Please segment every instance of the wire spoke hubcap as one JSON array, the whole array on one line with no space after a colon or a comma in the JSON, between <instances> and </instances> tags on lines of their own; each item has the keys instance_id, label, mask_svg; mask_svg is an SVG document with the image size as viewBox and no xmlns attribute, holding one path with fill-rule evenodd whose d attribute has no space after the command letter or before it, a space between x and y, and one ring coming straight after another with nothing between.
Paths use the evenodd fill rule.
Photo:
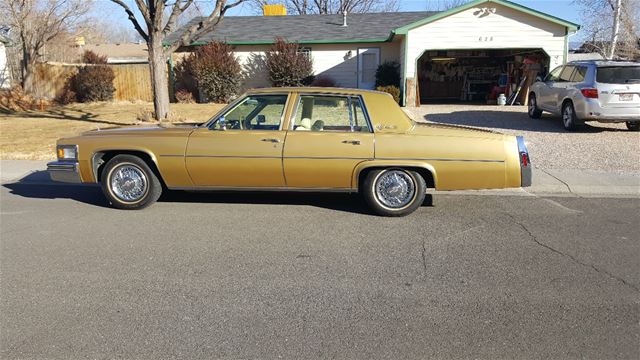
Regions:
<instances>
[{"instance_id":1,"label":"wire spoke hubcap","mask_svg":"<svg viewBox=\"0 0 640 360\"><path fill-rule=\"evenodd\" d=\"M410 204L415 195L416 191L414 181L410 175L403 171L396 170L393 170L382 173L378 178L375 185L376 196L382 205L395 209L402 208Z\"/></svg>"},{"instance_id":2,"label":"wire spoke hubcap","mask_svg":"<svg viewBox=\"0 0 640 360\"><path fill-rule=\"evenodd\" d=\"M122 165L113 170L110 183L113 194L120 199L127 202L132 202L140 200L147 193L147 179L142 170L137 166L130 164Z\"/></svg>"}]
</instances>

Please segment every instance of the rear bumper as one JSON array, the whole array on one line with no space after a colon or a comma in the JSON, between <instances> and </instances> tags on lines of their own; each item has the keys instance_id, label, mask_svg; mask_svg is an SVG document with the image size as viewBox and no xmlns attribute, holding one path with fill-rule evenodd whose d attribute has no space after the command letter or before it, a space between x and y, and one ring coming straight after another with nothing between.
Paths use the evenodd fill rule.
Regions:
<instances>
[{"instance_id":1,"label":"rear bumper","mask_svg":"<svg viewBox=\"0 0 640 360\"><path fill-rule=\"evenodd\" d=\"M584 101L574 102L574 107L576 108L576 112L579 119L589 121L612 122L640 122L640 106L616 107L602 107L596 99L587 99Z\"/></svg>"},{"instance_id":2,"label":"rear bumper","mask_svg":"<svg viewBox=\"0 0 640 360\"><path fill-rule=\"evenodd\" d=\"M518 149L520 163L521 187L527 187L531 186L532 180L532 168L531 161L523 136L516 136L517 141Z\"/></svg>"},{"instance_id":3,"label":"rear bumper","mask_svg":"<svg viewBox=\"0 0 640 360\"><path fill-rule=\"evenodd\" d=\"M80 177L78 163L70 161L55 161L47 164L47 170L50 176L53 181L69 183L81 183L81 179Z\"/></svg>"}]
</instances>

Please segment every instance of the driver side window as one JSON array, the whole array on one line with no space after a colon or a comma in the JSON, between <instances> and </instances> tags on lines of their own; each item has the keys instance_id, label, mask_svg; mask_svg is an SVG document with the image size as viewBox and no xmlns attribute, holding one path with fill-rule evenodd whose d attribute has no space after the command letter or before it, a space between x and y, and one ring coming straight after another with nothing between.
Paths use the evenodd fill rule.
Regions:
<instances>
[{"instance_id":1,"label":"driver side window","mask_svg":"<svg viewBox=\"0 0 640 360\"><path fill-rule=\"evenodd\" d=\"M284 110L288 95L251 95L244 98L231 109L218 118L210 127L215 130L279 130L282 120Z\"/></svg>"},{"instance_id":2,"label":"driver side window","mask_svg":"<svg viewBox=\"0 0 640 360\"><path fill-rule=\"evenodd\" d=\"M562 71L563 66L559 66L551 71L547 76L544 81L546 82L550 81L554 81L554 82L559 80L561 71Z\"/></svg>"}]
</instances>

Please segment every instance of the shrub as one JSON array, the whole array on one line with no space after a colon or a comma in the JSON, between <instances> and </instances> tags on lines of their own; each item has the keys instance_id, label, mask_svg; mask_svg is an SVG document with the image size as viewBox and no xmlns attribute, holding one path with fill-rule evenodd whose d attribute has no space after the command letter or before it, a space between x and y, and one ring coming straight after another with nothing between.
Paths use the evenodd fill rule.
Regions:
<instances>
[{"instance_id":1,"label":"shrub","mask_svg":"<svg viewBox=\"0 0 640 360\"><path fill-rule=\"evenodd\" d=\"M227 102L237 94L240 87L242 76L242 69L240 63L233 53L233 49L230 45L220 42L216 42L200 47L183 61L181 72L192 75L195 79L199 88L204 94L209 101L222 103Z\"/></svg>"},{"instance_id":2,"label":"shrub","mask_svg":"<svg viewBox=\"0 0 640 360\"><path fill-rule=\"evenodd\" d=\"M281 38L277 38L275 43L271 47L265 54L267 71L272 85L276 87L291 86L300 86L304 85L304 80L312 75L313 69L312 59L306 54L300 51L298 43L290 43Z\"/></svg>"},{"instance_id":3,"label":"shrub","mask_svg":"<svg viewBox=\"0 0 640 360\"><path fill-rule=\"evenodd\" d=\"M375 78L376 76L376 87L385 86L391 86L400 87L400 64L395 61L387 61L377 67Z\"/></svg>"},{"instance_id":4,"label":"shrub","mask_svg":"<svg viewBox=\"0 0 640 360\"><path fill-rule=\"evenodd\" d=\"M12 88L7 90L0 90L0 112L14 112L19 111L32 110L37 108L37 101L32 97L24 92L21 86L16 86Z\"/></svg>"},{"instance_id":5,"label":"shrub","mask_svg":"<svg viewBox=\"0 0 640 360\"><path fill-rule=\"evenodd\" d=\"M375 89L378 91L385 92L389 94L393 97L396 102L400 103L400 91L399 87L391 85L387 86L379 86Z\"/></svg>"},{"instance_id":6,"label":"shrub","mask_svg":"<svg viewBox=\"0 0 640 360\"><path fill-rule=\"evenodd\" d=\"M103 101L108 101L112 100L115 89L113 82L115 78L114 70L106 65L106 57L100 56L90 51L85 51L82 58L88 65L79 68L78 73L73 77L72 82L71 91L75 92L78 100L82 102Z\"/></svg>"},{"instance_id":7,"label":"shrub","mask_svg":"<svg viewBox=\"0 0 640 360\"><path fill-rule=\"evenodd\" d=\"M178 90L175 94L176 100L179 103L195 103L195 100L193 95L190 91L185 89L180 89L182 90Z\"/></svg>"},{"instance_id":8,"label":"shrub","mask_svg":"<svg viewBox=\"0 0 640 360\"><path fill-rule=\"evenodd\" d=\"M155 114L152 110L146 109L140 109L136 114L136 120L140 121L141 122L148 122L155 121Z\"/></svg>"},{"instance_id":9,"label":"shrub","mask_svg":"<svg viewBox=\"0 0 640 360\"><path fill-rule=\"evenodd\" d=\"M319 75L311 82L311 86L322 87L336 87L336 82L330 77L326 75Z\"/></svg>"},{"instance_id":10,"label":"shrub","mask_svg":"<svg viewBox=\"0 0 640 360\"><path fill-rule=\"evenodd\" d=\"M67 105L73 103L77 101L77 95L74 91L67 87L65 87L63 91L55 100L58 104L63 105Z\"/></svg>"}]
</instances>

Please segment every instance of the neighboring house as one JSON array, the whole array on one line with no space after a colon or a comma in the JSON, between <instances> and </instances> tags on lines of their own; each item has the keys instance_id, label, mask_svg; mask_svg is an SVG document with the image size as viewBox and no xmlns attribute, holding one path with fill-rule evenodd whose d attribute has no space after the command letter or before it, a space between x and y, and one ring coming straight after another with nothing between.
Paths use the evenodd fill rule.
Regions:
<instances>
[{"instance_id":1,"label":"neighboring house","mask_svg":"<svg viewBox=\"0 0 640 360\"><path fill-rule=\"evenodd\" d=\"M222 22L213 32L206 34L190 46L180 49L174 58L176 60L197 46L214 41L225 41L233 46L247 73L246 87L260 87L269 86L262 59L265 52L278 36L299 43L313 58L315 74L330 76L339 86L372 89L375 84L375 69L384 61L398 61L401 66L401 87L404 105L413 106L430 99L483 100L493 86L497 86L500 78L504 88L516 88L524 76L531 77L523 65L538 64L537 71L543 72L567 61L568 49L568 35L580 28L577 24L504 0L477 0L445 12L415 12L348 14L345 21L342 15L256 16L225 17ZM167 43L175 42L185 29L201 19L197 18L167 37Z\"/></svg>"},{"instance_id":2,"label":"neighboring house","mask_svg":"<svg viewBox=\"0 0 640 360\"><path fill-rule=\"evenodd\" d=\"M570 52L568 55L568 61L577 61L596 60L600 60L604 59L602 55L598 53L586 53Z\"/></svg>"},{"instance_id":3,"label":"neighboring house","mask_svg":"<svg viewBox=\"0 0 640 360\"><path fill-rule=\"evenodd\" d=\"M141 44L137 43L120 43L116 44L97 44L80 46L79 49L81 53L87 50L89 50L99 55L107 57L107 62L110 64L125 64L148 63L148 54L147 45L144 43Z\"/></svg>"},{"instance_id":4,"label":"neighboring house","mask_svg":"<svg viewBox=\"0 0 640 360\"><path fill-rule=\"evenodd\" d=\"M11 44L10 40L1 34L0 35L0 89L8 88L11 86L10 75L10 70L8 65L7 52L6 47Z\"/></svg>"}]
</instances>

